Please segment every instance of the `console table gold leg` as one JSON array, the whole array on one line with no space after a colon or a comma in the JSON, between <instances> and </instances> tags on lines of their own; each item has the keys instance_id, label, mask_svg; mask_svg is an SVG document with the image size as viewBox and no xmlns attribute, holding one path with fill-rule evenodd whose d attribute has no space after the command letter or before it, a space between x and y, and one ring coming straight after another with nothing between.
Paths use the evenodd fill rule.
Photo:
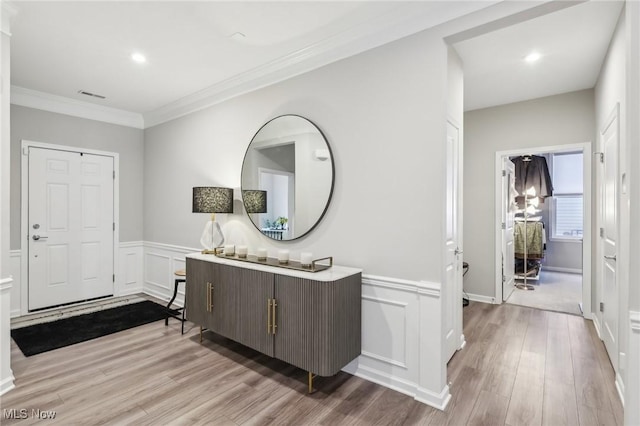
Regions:
<instances>
[{"instance_id":1,"label":"console table gold leg","mask_svg":"<svg viewBox=\"0 0 640 426\"><path fill-rule=\"evenodd\" d=\"M308 392L309 394L313 393L313 380L315 376L315 375L310 372L308 372Z\"/></svg>"}]
</instances>

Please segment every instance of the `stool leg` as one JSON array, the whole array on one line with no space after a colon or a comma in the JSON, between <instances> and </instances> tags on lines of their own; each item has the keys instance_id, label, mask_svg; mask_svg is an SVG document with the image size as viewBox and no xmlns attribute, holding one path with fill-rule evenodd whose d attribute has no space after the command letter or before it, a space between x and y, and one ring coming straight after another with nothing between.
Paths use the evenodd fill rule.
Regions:
<instances>
[{"instance_id":1,"label":"stool leg","mask_svg":"<svg viewBox=\"0 0 640 426\"><path fill-rule=\"evenodd\" d=\"M183 302L182 316L181 333L183 336L184 332L185 312L186 308L186 290L185 292L184 303Z\"/></svg>"},{"instance_id":2,"label":"stool leg","mask_svg":"<svg viewBox=\"0 0 640 426\"><path fill-rule=\"evenodd\" d=\"M178 286L179 280L177 279L176 278L175 282L173 295L167 306L166 316L165 321L165 326L168 326L168 323L170 308L175 299L177 295Z\"/></svg>"}]
</instances>

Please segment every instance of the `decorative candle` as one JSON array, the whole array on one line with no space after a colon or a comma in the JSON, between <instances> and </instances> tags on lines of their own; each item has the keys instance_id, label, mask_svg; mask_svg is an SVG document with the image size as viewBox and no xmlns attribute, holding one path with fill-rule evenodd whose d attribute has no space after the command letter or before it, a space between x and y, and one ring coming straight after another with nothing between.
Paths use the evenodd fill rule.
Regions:
<instances>
[{"instance_id":1,"label":"decorative candle","mask_svg":"<svg viewBox=\"0 0 640 426\"><path fill-rule=\"evenodd\" d=\"M248 250L247 246L242 245L237 247L237 253L240 258L246 258L247 256Z\"/></svg>"},{"instance_id":2,"label":"decorative candle","mask_svg":"<svg viewBox=\"0 0 640 426\"><path fill-rule=\"evenodd\" d=\"M235 253L235 246L230 244L224 246L224 254L227 256L233 256Z\"/></svg>"},{"instance_id":3,"label":"decorative candle","mask_svg":"<svg viewBox=\"0 0 640 426\"><path fill-rule=\"evenodd\" d=\"M280 264L284 264L288 263L289 257L289 250L279 250L278 253L278 260Z\"/></svg>"},{"instance_id":4,"label":"decorative candle","mask_svg":"<svg viewBox=\"0 0 640 426\"><path fill-rule=\"evenodd\" d=\"M312 253L308 252L302 252L300 256L300 261L302 266L305 267L310 267L312 263Z\"/></svg>"},{"instance_id":5,"label":"decorative candle","mask_svg":"<svg viewBox=\"0 0 640 426\"><path fill-rule=\"evenodd\" d=\"M267 249L263 248L258 248L257 251L257 257L259 261L265 261L267 258Z\"/></svg>"}]
</instances>

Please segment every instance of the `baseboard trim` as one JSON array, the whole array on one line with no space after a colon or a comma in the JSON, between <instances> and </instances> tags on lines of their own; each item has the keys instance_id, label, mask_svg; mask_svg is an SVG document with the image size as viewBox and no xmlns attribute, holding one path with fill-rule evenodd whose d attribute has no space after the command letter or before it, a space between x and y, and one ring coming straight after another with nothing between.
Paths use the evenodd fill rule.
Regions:
<instances>
[{"instance_id":1,"label":"baseboard trim","mask_svg":"<svg viewBox=\"0 0 640 426\"><path fill-rule=\"evenodd\" d=\"M10 372L10 376L6 378L1 382L0 383L0 395L3 395L16 387L14 382L15 378L12 372Z\"/></svg>"},{"instance_id":2,"label":"baseboard trim","mask_svg":"<svg viewBox=\"0 0 640 426\"><path fill-rule=\"evenodd\" d=\"M421 387L416 384L406 380L396 377L387 374L359 364L357 360L344 367L343 371L363 379L377 384L412 397L417 401L433 407L440 410L444 410L451 398L448 385L438 394Z\"/></svg>"},{"instance_id":3,"label":"baseboard trim","mask_svg":"<svg viewBox=\"0 0 640 426\"><path fill-rule=\"evenodd\" d=\"M625 403L625 397L624 399L625 391L625 386L623 381L622 378L618 372L616 372L615 382L615 386L622 404L622 405L624 409Z\"/></svg>"},{"instance_id":4,"label":"baseboard trim","mask_svg":"<svg viewBox=\"0 0 640 426\"><path fill-rule=\"evenodd\" d=\"M601 328L598 317L595 314L592 319L597 335L600 340L602 340L601 332Z\"/></svg>"},{"instance_id":5,"label":"baseboard trim","mask_svg":"<svg viewBox=\"0 0 640 426\"><path fill-rule=\"evenodd\" d=\"M568 273L582 275L584 270L580 269L558 267L543 265L543 271L558 272Z\"/></svg>"},{"instance_id":6,"label":"baseboard trim","mask_svg":"<svg viewBox=\"0 0 640 426\"><path fill-rule=\"evenodd\" d=\"M436 394L426 389L418 387L417 389L417 393L414 399L418 401L443 411L445 410L452 397L449 390L449 386L447 384L444 389L439 393L441 394Z\"/></svg>"},{"instance_id":7,"label":"baseboard trim","mask_svg":"<svg viewBox=\"0 0 640 426\"><path fill-rule=\"evenodd\" d=\"M470 293L463 293L463 297L466 294L470 301L472 301L490 304L496 304L495 297L491 297L482 295L474 294Z\"/></svg>"}]
</instances>

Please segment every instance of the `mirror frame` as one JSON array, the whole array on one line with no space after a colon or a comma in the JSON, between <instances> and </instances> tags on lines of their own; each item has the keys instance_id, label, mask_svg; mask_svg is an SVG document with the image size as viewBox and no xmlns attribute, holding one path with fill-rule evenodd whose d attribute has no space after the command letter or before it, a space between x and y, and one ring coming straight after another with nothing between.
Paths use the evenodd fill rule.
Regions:
<instances>
[{"instance_id":1,"label":"mirror frame","mask_svg":"<svg viewBox=\"0 0 640 426\"><path fill-rule=\"evenodd\" d=\"M283 114L270 119L265 123L256 131L247 148L244 156L241 171L241 181L240 190L242 199L243 209L249 220L260 234L274 241L283 242L288 242L298 240L306 236L317 227L324 217L328 209L331 202L334 190L336 177L335 170L335 162L333 152L329 143L325 135L319 127L314 122L303 116L295 114ZM263 233L259 227L251 218L246 210L242 191L246 189L242 187L242 177L248 152L251 148L251 146L257 135L268 125L275 120L284 117L298 117L313 125L322 137L328 149L331 161L331 187L323 211L313 225L302 234L294 238L279 240L271 237Z\"/></svg>"}]
</instances>

